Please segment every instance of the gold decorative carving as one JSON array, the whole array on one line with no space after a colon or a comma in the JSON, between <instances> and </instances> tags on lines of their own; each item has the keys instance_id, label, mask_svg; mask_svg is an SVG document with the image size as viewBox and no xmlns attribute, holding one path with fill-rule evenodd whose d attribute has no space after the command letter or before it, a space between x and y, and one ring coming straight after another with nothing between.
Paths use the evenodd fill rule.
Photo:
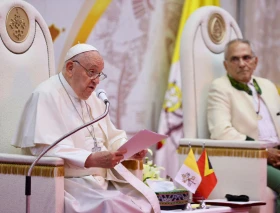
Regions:
<instances>
[{"instance_id":1,"label":"gold decorative carving","mask_svg":"<svg viewBox=\"0 0 280 213\"><path fill-rule=\"evenodd\" d=\"M220 14L214 13L210 18L208 24L208 31L210 39L216 44L220 44L223 40L225 35L225 22L223 18Z\"/></svg>"},{"instance_id":2,"label":"gold decorative carving","mask_svg":"<svg viewBox=\"0 0 280 213\"><path fill-rule=\"evenodd\" d=\"M33 176L52 177L60 177L64 176L64 168L63 166L43 165L38 165L34 167L34 168L31 175ZM0 163L0 174L27 175L30 165L24 164L18 164L8 163L2 162L4 163Z\"/></svg>"},{"instance_id":3,"label":"gold decorative carving","mask_svg":"<svg viewBox=\"0 0 280 213\"><path fill-rule=\"evenodd\" d=\"M29 32L29 19L27 13L20 7L14 7L8 12L6 20L6 27L9 37L15 42L19 43L23 42L26 38Z\"/></svg>"},{"instance_id":4,"label":"gold decorative carving","mask_svg":"<svg viewBox=\"0 0 280 213\"><path fill-rule=\"evenodd\" d=\"M241 148L235 147L237 148L225 147L208 147L206 148L208 156L226 156L235 157L254 158L267 158L267 151L264 149L255 149L245 148ZM189 150L189 146L185 145L180 145L177 150L177 153L181 155L185 155L188 154ZM192 146L193 152L197 154L201 154L203 152L203 148L201 147Z\"/></svg>"}]
</instances>

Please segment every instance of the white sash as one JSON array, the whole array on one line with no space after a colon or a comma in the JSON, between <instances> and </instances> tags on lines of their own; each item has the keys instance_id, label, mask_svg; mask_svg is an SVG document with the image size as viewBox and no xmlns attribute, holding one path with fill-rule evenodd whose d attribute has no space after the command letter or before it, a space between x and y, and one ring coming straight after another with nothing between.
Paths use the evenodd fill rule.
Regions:
<instances>
[{"instance_id":1,"label":"white sash","mask_svg":"<svg viewBox=\"0 0 280 213\"><path fill-rule=\"evenodd\" d=\"M135 176L125 167L120 163L121 164L116 165L114 168L122 177L136 189L144 195L150 203L155 213L159 213L161 212L160 208L159 201L154 191L147 186L140 180Z\"/></svg>"}]
</instances>

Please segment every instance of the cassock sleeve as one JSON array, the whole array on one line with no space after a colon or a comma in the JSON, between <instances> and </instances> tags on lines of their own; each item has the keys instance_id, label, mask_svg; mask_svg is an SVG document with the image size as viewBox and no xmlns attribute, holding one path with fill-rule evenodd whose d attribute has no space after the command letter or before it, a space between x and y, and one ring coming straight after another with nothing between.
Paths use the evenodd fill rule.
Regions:
<instances>
[{"instance_id":1,"label":"cassock sleeve","mask_svg":"<svg viewBox=\"0 0 280 213\"><path fill-rule=\"evenodd\" d=\"M65 162L69 167L78 169L81 168L85 168L84 165L86 160L91 153L91 152L78 148L74 148L73 146L69 145L62 144L58 144L53 148L46 153L45 156L51 156L63 158ZM35 147L31 147L30 150L33 156L34 155L38 155L43 151L48 148L48 145L37 144Z\"/></svg>"},{"instance_id":2,"label":"cassock sleeve","mask_svg":"<svg viewBox=\"0 0 280 213\"><path fill-rule=\"evenodd\" d=\"M113 151L115 151L127 141L127 137L125 131L117 129L111 121L109 115L106 116L107 122L106 120L107 125L108 137L108 150Z\"/></svg>"},{"instance_id":3,"label":"cassock sleeve","mask_svg":"<svg viewBox=\"0 0 280 213\"><path fill-rule=\"evenodd\" d=\"M53 93L48 93L39 90L32 93L30 98L25 106L19 125L17 133L14 138L13 144L18 147L25 148L30 147L30 150L33 155L39 155L47 147L56 141L71 130L65 125L63 117L63 107L65 104L61 103L62 99L59 94ZM46 156L54 156L63 158L67 164L71 164L71 166L83 167L86 160L91 153L83 149L75 148L70 136L69 136L57 145L46 154Z\"/></svg>"},{"instance_id":4,"label":"cassock sleeve","mask_svg":"<svg viewBox=\"0 0 280 213\"><path fill-rule=\"evenodd\" d=\"M29 147L33 147L37 144L42 144L49 145L57 140L66 133L69 132L63 122L63 114L61 111L59 96L55 94L48 93L36 90L32 94L25 106L21 116L17 131L13 140L12 145L23 148Z\"/></svg>"}]
</instances>

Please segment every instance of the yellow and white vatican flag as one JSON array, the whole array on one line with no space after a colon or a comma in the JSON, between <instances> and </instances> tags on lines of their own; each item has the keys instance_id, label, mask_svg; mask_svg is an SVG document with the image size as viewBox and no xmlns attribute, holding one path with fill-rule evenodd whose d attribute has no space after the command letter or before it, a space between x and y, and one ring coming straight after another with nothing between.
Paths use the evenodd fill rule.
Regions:
<instances>
[{"instance_id":1,"label":"yellow and white vatican flag","mask_svg":"<svg viewBox=\"0 0 280 213\"><path fill-rule=\"evenodd\" d=\"M195 193L202 180L197 163L191 147L187 157L186 158L183 165L181 167L175 178L175 181L188 190L193 193Z\"/></svg>"},{"instance_id":2,"label":"yellow and white vatican flag","mask_svg":"<svg viewBox=\"0 0 280 213\"><path fill-rule=\"evenodd\" d=\"M169 137L163 141L158 142L157 146L157 150L155 154L155 162L156 164L165 168L165 171L160 175L164 176L167 175L173 178L178 170L179 168L179 163L177 159L177 149L179 145L179 141L183 136L183 121L182 100L181 81L180 58L180 44L182 32L186 22L188 18L194 11L200 7L210 5L219 6L220 4L219 0L197 0L193 1L189 0L185 0L184 6L182 12L174 50L173 54L168 83L168 87L165 96L163 107L161 111L158 130L158 133L168 135ZM174 160L172 162L165 157L168 156L172 156Z\"/></svg>"}]
</instances>

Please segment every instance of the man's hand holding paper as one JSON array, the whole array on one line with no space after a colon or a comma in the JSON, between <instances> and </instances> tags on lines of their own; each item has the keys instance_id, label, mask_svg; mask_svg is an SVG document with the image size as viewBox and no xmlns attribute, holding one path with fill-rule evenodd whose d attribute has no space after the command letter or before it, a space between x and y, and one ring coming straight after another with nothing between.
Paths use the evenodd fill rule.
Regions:
<instances>
[{"instance_id":1,"label":"man's hand holding paper","mask_svg":"<svg viewBox=\"0 0 280 213\"><path fill-rule=\"evenodd\" d=\"M145 150L142 150L132 156L130 159L138 160L142 160L146 155L147 151L148 153L147 149L143 149Z\"/></svg>"},{"instance_id":2,"label":"man's hand holding paper","mask_svg":"<svg viewBox=\"0 0 280 213\"><path fill-rule=\"evenodd\" d=\"M120 150L125 148L127 151L128 152L124 154L124 160L131 158L139 160L141 157L141 159L145 156L147 151L146 149L152 145L168 137L167 135L163 135L147 130L141 130L136 134L129 140L117 150Z\"/></svg>"}]
</instances>

